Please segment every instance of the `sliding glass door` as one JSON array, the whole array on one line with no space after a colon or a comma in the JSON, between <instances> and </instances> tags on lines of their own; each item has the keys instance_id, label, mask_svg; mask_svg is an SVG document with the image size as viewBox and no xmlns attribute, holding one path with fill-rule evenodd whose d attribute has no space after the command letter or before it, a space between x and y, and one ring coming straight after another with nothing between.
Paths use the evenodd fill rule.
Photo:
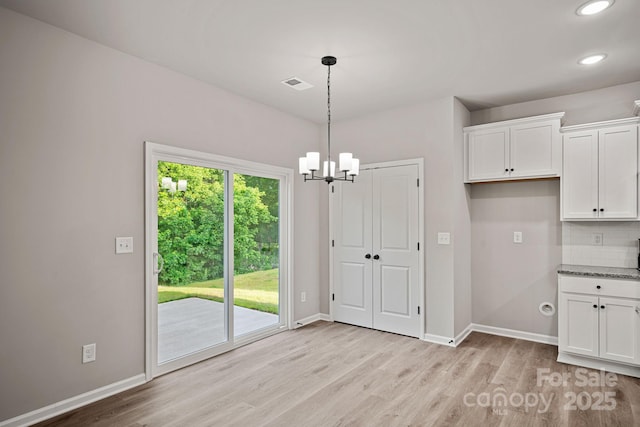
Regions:
<instances>
[{"instance_id":1,"label":"sliding glass door","mask_svg":"<svg viewBox=\"0 0 640 427\"><path fill-rule=\"evenodd\" d=\"M279 202L280 197L279 180L244 174L234 174L234 286L233 290L234 300L234 336L239 337L272 327L280 321L279 285L280 281Z\"/></svg>"},{"instance_id":2,"label":"sliding glass door","mask_svg":"<svg viewBox=\"0 0 640 427\"><path fill-rule=\"evenodd\" d=\"M225 238L226 207L225 192L227 172L223 170L187 164L159 161L157 165L157 257L161 264L157 276L158 332L158 363L163 364L217 345L227 341L227 320L225 298L227 286L225 263Z\"/></svg>"},{"instance_id":3,"label":"sliding glass door","mask_svg":"<svg viewBox=\"0 0 640 427\"><path fill-rule=\"evenodd\" d=\"M147 142L146 148L147 256L147 376L151 378L231 349L238 345L276 332L288 326L287 284L289 187L291 171Z\"/></svg>"}]
</instances>

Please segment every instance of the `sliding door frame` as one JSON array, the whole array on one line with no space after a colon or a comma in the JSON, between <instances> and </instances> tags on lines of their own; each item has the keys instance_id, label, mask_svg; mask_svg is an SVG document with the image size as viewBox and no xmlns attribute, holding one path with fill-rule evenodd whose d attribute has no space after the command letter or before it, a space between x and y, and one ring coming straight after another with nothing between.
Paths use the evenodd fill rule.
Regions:
<instances>
[{"instance_id":1,"label":"sliding door frame","mask_svg":"<svg viewBox=\"0 0 640 427\"><path fill-rule=\"evenodd\" d=\"M426 327L426 300L425 277L425 257L426 245L424 239L424 158L411 159L367 164L360 167L361 170L377 169L404 166L414 165L418 167L418 177L420 184L418 194L418 234L417 239L420 244L419 257L419 303L422 308L419 315L420 327L420 334L419 339L424 339ZM329 298L335 292L334 287L334 252L330 243L329 248ZM330 191L328 195L329 201L329 241L335 239L334 232L335 227L334 220L334 203ZM330 314L330 320L334 322L333 305L329 300ZM340 183L336 185L350 185L350 183Z\"/></svg>"},{"instance_id":2,"label":"sliding door frame","mask_svg":"<svg viewBox=\"0 0 640 427\"><path fill-rule=\"evenodd\" d=\"M188 164L217 169L226 171L225 190L225 278L229 285L225 287L225 322L227 341L181 359L180 367L197 362L293 327L293 304L291 286L293 275L293 255L292 233L293 227L293 169L284 168L146 141L145 146L145 317L145 369L146 381L178 368L173 362L167 362L161 369L157 363L157 289L154 285L154 237L157 232L157 161L165 161ZM233 318L233 261L233 229L231 220L233 216L233 184L234 174L252 175L279 180L279 323L273 328L266 330L258 330L238 338L234 337L233 322L226 321Z\"/></svg>"}]
</instances>

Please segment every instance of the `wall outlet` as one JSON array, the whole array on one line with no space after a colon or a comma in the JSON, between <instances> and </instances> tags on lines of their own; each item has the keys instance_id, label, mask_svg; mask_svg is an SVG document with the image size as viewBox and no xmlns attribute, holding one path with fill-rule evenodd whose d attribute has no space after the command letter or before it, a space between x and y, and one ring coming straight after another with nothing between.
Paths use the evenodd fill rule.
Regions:
<instances>
[{"instance_id":1,"label":"wall outlet","mask_svg":"<svg viewBox=\"0 0 640 427\"><path fill-rule=\"evenodd\" d=\"M592 245L601 246L603 245L603 233L592 233L592 237L591 242Z\"/></svg>"},{"instance_id":2,"label":"wall outlet","mask_svg":"<svg viewBox=\"0 0 640 427\"><path fill-rule=\"evenodd\" d=\"M116 254L133 253L133 237L116 237Z\"/></svg>"},{"instance_id":3,"label":"wall outlet","mask_svg":"<svg viewBox=\"0 0 640 427\"><path fill-rule=\"evenodd\" d=\"M300 298L301 302L306 302L306 291L305 293L304 291L300 293Z\"/></svg>"},{"instance_id":4,"label":"wall outlet","mask_svg":"<svg viewBox=\"0 0 640 427\"><path fill-rule=\"evenodd\" d=\"M515 231L513 234L513 242L516 243L520 244L523 243L523 233L519 231Z\"/></svg>"},{"instance_id":5,"label":"wall outlet","mask_svg":"<svg viewBox=\"0 0 640 427\"><path fill-rule=\"evenodd\" d=\"M441 245L449 245L450 243L450 233L448 232L438 232L438 244Z\"/></svg>"},{"instance_id":6,"label":"wall outlet","mask_svg":"<svg viewBox=\"0 0 640 427\"><path fill-rule=\"evenodd\" d=\"M83 346L82 349L82 364L92 362L96 360L96 345L97 344L93 343L92 344L88 344Z\"/></svg>"}]
</instances>

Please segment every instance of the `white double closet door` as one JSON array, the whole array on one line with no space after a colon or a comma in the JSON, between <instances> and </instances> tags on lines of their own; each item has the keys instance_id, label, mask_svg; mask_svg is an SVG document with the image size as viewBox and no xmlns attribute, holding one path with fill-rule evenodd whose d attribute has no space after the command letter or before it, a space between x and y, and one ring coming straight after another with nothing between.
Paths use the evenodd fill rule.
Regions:
<instances>
[{"instance_id":1,"label":"white double closet door","mask_svg":"<svg viewBox=\"0 0 640 427\"><path fill-rule=\"evenodd\" d=\"M410 336L419 337L421 329L419 241L419 201L418 164L362 170L355 183L342 183L334 185L332 209L333 251L333 273L332 317L336 321Z\"/></svg>"}]
</instances>

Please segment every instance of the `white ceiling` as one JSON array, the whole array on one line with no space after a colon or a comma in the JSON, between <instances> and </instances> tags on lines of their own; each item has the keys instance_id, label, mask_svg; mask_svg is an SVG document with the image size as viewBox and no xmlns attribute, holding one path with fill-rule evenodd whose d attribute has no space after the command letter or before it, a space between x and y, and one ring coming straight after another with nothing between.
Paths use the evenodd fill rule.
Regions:
<instances>
[{"instance_id":1,"label":"white ceiling","mask_svg":"<svg viewBox=\"0 0 640 427\"><path fill-rule=\"evenodd\" d=\"M111 47L161 65L294 115L321 123L326 120L326 67L320 64L320 57L327 55L337 56L339 62L332 69L332 119L338 120L451 95L459 97L471 110L579 92L640 80L640 0L616 0L612 7L598 16L578 17L574 11L586 0L187 0L0 0L1 5ZM295 91L279 82L294 75L316 86L306 91ZM606 61L591 67L579 66L576 61L589 53L608 53Z\"/></svg>"}]
</instances>

